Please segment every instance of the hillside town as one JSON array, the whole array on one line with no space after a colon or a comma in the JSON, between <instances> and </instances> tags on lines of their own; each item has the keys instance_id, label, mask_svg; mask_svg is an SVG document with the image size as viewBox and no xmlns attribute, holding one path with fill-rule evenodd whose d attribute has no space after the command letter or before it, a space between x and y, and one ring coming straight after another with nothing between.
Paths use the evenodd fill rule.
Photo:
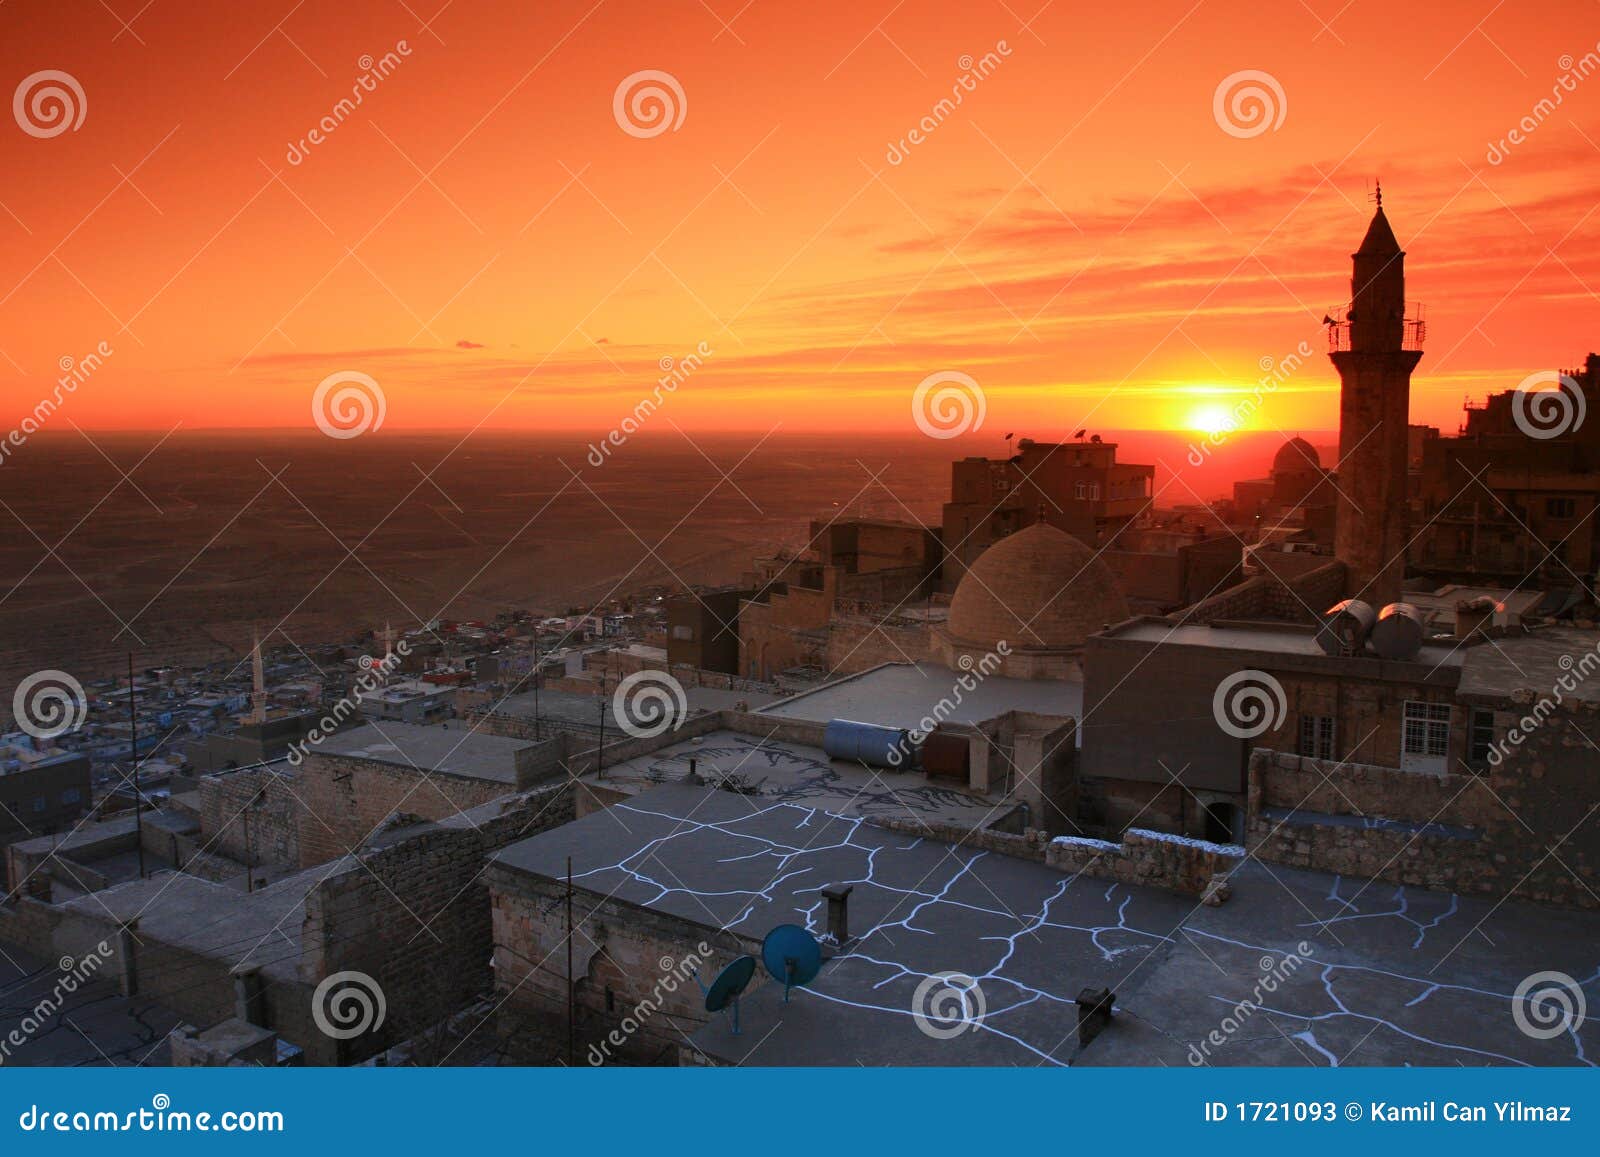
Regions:
<instances>
[{"instance_id":1,"label":"hillside town","mask_svg":"<svg viewBox=\"0 0 1600 1157\"><path fill-rule=\"evenodd\" d=\"M1021 437L1004 457L955 459L940 526L840 512L814 520L806 540L710 587L642 589L598 607L525 609L486 621L405 623L304 650L264 622L250 651L200 669L130 663L127 675L80 682L66 670L42 672L17 689L1 767L3 1064L304 1065L878 1065L1593 1064L1600 1033L1581 1011L1600 987L1600 608L1597 603L1600 424L1600 354L1471 403L1456 433L1409 423L1410 380L1428 336L1381 195L1353 257L1350 300L1326 318L1327 352L1341 389L1338 458L1287 437L1264 478L1238 482L1228 502L1185 501L1089 430L1061 442Z\"/></svg>"}]
</instances>

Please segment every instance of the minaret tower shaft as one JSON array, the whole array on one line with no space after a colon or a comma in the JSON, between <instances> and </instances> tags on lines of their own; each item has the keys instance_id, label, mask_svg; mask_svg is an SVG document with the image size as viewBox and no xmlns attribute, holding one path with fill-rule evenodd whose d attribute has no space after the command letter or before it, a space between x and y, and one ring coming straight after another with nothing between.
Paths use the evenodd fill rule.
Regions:
<instances>
[{"instance_id":1,"label":"minaret tower shaft","mask_svg":"<svg viewBox=\"0 0 1600 1157\"><path fill-rule=\"evenodd\" d=\"M1406 317L1404 255L1383 210L1380 185L1375 215L1353 260L1350 305L1345 319L1330 329L1330 357L1341 379L1339 452L1335 553L1347 565L1349 594L1379 606L1400 600L1408 533L1407 486L1410 377L1421 357L1422 323Z\"/></svg>"}]
</instances>

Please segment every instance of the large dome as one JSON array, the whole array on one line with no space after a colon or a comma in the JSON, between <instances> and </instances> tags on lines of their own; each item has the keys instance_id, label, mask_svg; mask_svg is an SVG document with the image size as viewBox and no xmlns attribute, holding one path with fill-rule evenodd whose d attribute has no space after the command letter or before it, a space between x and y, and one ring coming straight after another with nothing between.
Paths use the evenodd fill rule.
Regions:
<instances>
[{"instance_id":1,"label":"large dome","mask_svg":"<svg viewBox=\"0 0 1600 1157\"><path fill-rule=\"evenodd\" d=\"M1295 437L1287 440L1276 453L1272 466L1272 474L1286 473L1290 474L1321 470L1320 458L1315 448L1303 438Z\"/></svg>"},{"instance_id":2,"label":"large dome","mask_svg":"<svg viewBox=\"0 0 1600 1157\"><path fill-rule=\"evenodd\" d=\"M1131 615L1110 568L1082 542L1048 523L1038 522L995 543L980 556L960 582L953 597L947 622L948 633L956 639L990 648L1004 640L1012 650L1054 650L1082 648L1086 637Z\"/></svg>"}]
</instances>

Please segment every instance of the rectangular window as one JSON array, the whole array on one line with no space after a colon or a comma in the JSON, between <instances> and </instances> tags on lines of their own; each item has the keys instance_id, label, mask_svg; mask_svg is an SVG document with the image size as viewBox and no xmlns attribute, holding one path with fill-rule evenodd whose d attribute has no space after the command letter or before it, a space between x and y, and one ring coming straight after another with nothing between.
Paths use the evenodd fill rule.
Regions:
<instances>
[{"instance_id":1,"label":"rectangular window","mask_svg":"<svg viewBox=\"0 0 1600 1157\"><path fill-rule=\"evenodd\" d=\"M1077 500L1085 500L1087 493L1087 483L1080 481L1075 484L1074 495Z\"/></svg>"},{"instance_id":2,"label":"rectangular window","mask_svg":"<svg viewBox=\"0 0 1600 1157\"><path fill-rule=\"evenodd\" d=\"M1487 766L1490 754L1493 749L1495 731L1493 711L1484 709L1473 709L1470 722L1468 763L1475 768L1482 768Z\"/></svg>"},{"instance_id":3,"label":"rectangular window","mask_svg":"<svg viewBox=\"0 0 1600 1157\"><path fill-rule=\"evenodd\" d=\"M81 794L79 789L75 788L70 788L63 791L61 795L61 802L65 805L69 805L79 803L81 799Z\"/></svg>"},{"instance_id":4,"label":"rectangular window","mask_svg":"<svg viewBox=\"0 0 1600 1157\"><path fill-rule=\"evenodd\" d=\"M1298 755L1325 760L1335 759L1335 721L1333 717L1308 715L1302 714L1299 718L1299 734Z\"/></svg>"},{"instance_id":5,"label":"rectangular window","mask_svg":"<svg viewBox=\"0 0 1600 1157\"><path fill-rule=\"evenodd\" d=\"M1089 496L1091 500L1098 501L1101 496L1101 487L1099 483L1092 483L1090 486L1090 492Z\"/></svg>"},{"instance_id":6,"label":"rectangular window","mask_svg":"<svg viewBox=\"0 0 1600 1157\"><path fill-rule=\"evenodd\" d=\"M1436 704L1419 701L1408 701L1404 704L1403 727L1403 755L1432 759L1442 759L1447 756L1451 707L1447 704Z\"/></svg>"},{"instance_id":7,"label":"rectangular window","mask_svg":"<svg viewBox=\"0 0 1600 1157\"><path fill-rule=\"evenodd\" d=\"M43 813L47 807L47 801L46 797L38 797L33 800L32 809L35 813Z\"/></svg>"},{"instance_id":8,"label":"rectangular window","mask_svg":"<svg viewBox=\"0 0 1600 1157\"><path fill-rule=\"evenodd\" d=\"M1547 517L1567 519L1574 516L1576 508L1575 500L1571 498L1547 498L1545 503Z\"/></svg>"}]
</instances>

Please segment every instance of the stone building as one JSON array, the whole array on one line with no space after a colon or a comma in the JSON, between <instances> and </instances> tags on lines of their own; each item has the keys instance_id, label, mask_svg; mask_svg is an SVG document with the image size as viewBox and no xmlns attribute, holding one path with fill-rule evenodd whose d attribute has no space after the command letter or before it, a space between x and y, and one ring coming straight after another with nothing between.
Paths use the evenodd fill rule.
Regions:
<instances>
[{"instance_id":1,"label":"stone building","mask_svg":"<svg viewBox=\"0 0 1600 1157\"><path fill-rule=\"evenodd\" d=\"M1303 438L1294 437L1287 440L1275 453L1268 478L1238 481L1234 485L1233 509L1237 518L1249 524L1255 530L1246 539L1253 543L1269 532L1289 528L1305 531L1304 540L1331 550L1333 546L1337 486L1334 473L1322 465L1317 449Z\"/></svg>"},{"instance_id":2,"label":"stone building","mask_svg":"<svg viewBox=\"0 0 1600 1157\"><path fill-rule=\"evenodd\" d=\"M1129 617L1128 606L1109 567L1083 542L1047 522L1036 522L994 543L966 572L955 591L946 624L934 630L933 653L946 667L968 669L986 654L1005 648L1000 670L1008 676L1028 679L1076 677L1078 659L1089 636Z\"/></svg>"},{"instance_id":3,"label":"stone building","mask_svg":"<svg viewBox=\"0 0 1600 1157\"><path fill-rule=\"evenodd\" d=\"M1547 429L1517 417L1518 406L1529 407L1528 397L1509 390L1466 406L1466 421L1454 438L1429 430L1420 442L1420 469L1413 516L1421 528L1411 557L1414 569L1448 578L1470 575L1491 581L1518 584L1532 578L1548 587L1579 591L1586 601L1592 599L1595 572L1600 571L1600 535L1596 534L1596 512L1600 505L1600 421L1593 416L1600 405L1600 355L1589 354L1582 368L1562 371L1558 376L1574 413L1590 417Z\"/></svg>"},{"instance_id":4,"label":"stone building","mask_svg":"<svg viewBox=\"0 0 1600 1157\"><path fill-rule=\"evenodd\" d=\"M811 667L818 674L833 668L828 659L830 629L836 620L852 620L891 609L907 609L928 602L936 587L942 559L937 532L914 523L891 520L841 519L812 522L808 549L802 553L757 560L757 569L742 580L754 592L740 603L738 625L741 674L750 679L773 680L786 670Z\"/></svg>"},{"instance_id":5,"label":"stone building","mask_svg":"<svg viewBox=\"0 0 1600 1157\"><path fill-rule=\"evenodd\" d=\"M86 754L43 748L25 736L0 748L0 847L15 840L64 831L71 827L88 808L91 799L90 760Z\"/></svg>"},{"instance_id":6,"label":"stone building","mask_svg":"<svg viewBox=\"0 0 1600 1157\"><path fill-rule=\"evenodd\" d=\"M1149 510L1154 466L1120 463L1116 461L1117 444L1104 442L1097 436L1087 441L1052 443L1020 439L1016 454L1005 459L967 458L952 462L951 498L943 507L942 536L946 557L943 578L944 590L953 591L969 566L1003 538L1041 519L1094 548L1111 542Z\"/></svg>"}]
</instances>

